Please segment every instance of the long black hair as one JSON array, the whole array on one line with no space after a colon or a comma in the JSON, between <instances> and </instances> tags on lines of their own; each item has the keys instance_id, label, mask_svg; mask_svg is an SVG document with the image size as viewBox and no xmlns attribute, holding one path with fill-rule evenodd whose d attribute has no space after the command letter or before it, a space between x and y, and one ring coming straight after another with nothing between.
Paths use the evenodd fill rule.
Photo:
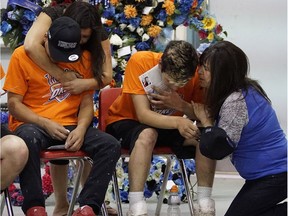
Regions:
<instances>
[{"instance_id":1,"label":"long black hair","mask_svg":"<svg viewBox=\"0 0 288 216\"><path fill-rule=\"evenodd\" d=\"M105 61L105 54L101 44L102 39L102 35L104 30L102 26L101 17L96 7L86 2L78 1L74 2L68 6L63 15L70 17L76 21L80 26L81 29L90 28L92 29L92 33L87 43L81 45L82 50L88 50L91 54L91 58L92 70L94 77L98 82L100 87L103 85L102 80L102 76L103 70L102 66Z\"/></svg>"},{"instance_id":2,"label":"long black hair","mask_svg":"<svg viewBox=\"0 0 288 216\"><path fill-rule=\"evenodd\" d=\"M200 65L207 67L211 74L211 81L210 85L207 90L206 99L205 103L208 106L209 112L212 118L216 118L217 117L221 107L227 97L234 92L242 90L247 93L249 87L252 87L260 93L267 101L271 102L266 93L257 81L250 78L248 78L249 64L248 58L244 52L238 47L232 43L228 41L220 41L205 50L200 57Z\"/></svg>"}]
</instances>

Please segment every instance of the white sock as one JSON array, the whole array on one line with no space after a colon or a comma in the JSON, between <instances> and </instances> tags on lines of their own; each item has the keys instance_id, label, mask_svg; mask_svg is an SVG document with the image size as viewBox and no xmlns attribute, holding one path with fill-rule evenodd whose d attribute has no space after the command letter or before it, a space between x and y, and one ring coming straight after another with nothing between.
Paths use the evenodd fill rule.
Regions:
<instances>
[{"instance_id":1,"label":"white sock","mask_svg":"<svg viewBox=\"0 0 288 216\"><path fill-rule=\"evenodd\" d=\"M143 200L144 200L144 196L142 191L140 192L129 192L128 198L129 200L129 205L130 207L134 204Z\"/></svg>"},{"instance_id":2,"label":"white sock","mask_svg":"<svg viewBox=\"0 0 288 216\"><path fill-rule=\"evenodd\" d=\"M208 187L198 186L197 189L197 199L199 200L203 198L210 198L212 193L212 187Z\"/></svg>"}]
</instances>

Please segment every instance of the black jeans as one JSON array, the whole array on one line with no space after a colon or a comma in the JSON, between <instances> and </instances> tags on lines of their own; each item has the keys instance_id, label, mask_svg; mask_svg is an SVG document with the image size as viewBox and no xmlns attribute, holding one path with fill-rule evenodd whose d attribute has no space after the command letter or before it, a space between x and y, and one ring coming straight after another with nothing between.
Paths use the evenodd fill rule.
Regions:
<instances>
[{"instance_id":1,"label":"black jeans","mask_svg":"<svg viewBox=\"0 0 288 216\"><path fill-rule=\"evenodd\" d=\"M117 162L120 156L120 144L114 137L95 128L89 127L87 130L81 150L85 151L93 161L93 165L89 176L80 194L78 199L80 206L87 205L91 206L97 215L104 201L107 188L110 181ZM29 150L29 156L28 161L22 172L20 174L20 184L24 199L22 209L24 213L30 208L34 206L45 206L45 201L43 196L40 169L40 151L49 147L50 146L64 144L64 141L54 140L41 128L32 124L23 124L16 129L16 134L24 140ZM77 126L64 126L71 131Z\"/></svg>"},{"instance_id":2,"label":"black jeans","mask_svg":"<svg viewBox=\"0 0 288 216\"><path fill-rule=\"evenodd\" d=\"M247 180L242 188L233 201L225 215L226 216L287 216L287 201L282 204L277 204L287 198L287 172L278 174L266 176L262 178L254 180Z\"/></svg>"}]
</instances>

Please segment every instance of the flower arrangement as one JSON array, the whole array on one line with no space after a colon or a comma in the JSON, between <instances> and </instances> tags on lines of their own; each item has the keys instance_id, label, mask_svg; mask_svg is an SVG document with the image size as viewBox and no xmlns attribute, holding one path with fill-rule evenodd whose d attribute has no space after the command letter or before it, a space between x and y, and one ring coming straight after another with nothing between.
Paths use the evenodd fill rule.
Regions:
<instances>
[{"instance_id":1,"label":"flower arrangement","mask_svg":"<svg viewBox=\"0 0 288 216\"><path fill-rule=\"evenodd\" d=\"M25 0L8 0L7 7L6 9L1 9L1 29L3 41L5 46L9 46L13 50L20 45L23 44L24 39L29 29L44 5L46 1L37 0L33 1Z\"/></svg>"},{"instance_id":2,"label":"flower arrangement","mask_svg":"<svg viewBox=\"0 0 288 216\"><path fill-rule=\"evenodd\" d=\"M181 25L194 29L198 33L201 43L212 43L223 39L222 35L228 35L223 29L221 25L217 23L216 18L210 14L206 8L206 4L204 0L130 0L110 0L110 5L103 6L102 4L98 4L103 18L103 24L106 30L109 34L110 41L112 48L113 65L115 85L120 87L122 83L122 78L127 62L132 54L137 51L144 50L150 50L158 52L163 51L166 45L171 38L174 30Z\"/></svg>"},{"instance_id":3,"label":"flower arrangement","mask_svg":"<svg viewBox=\"0 0 288 216\"><path fill-rule=\"evenodd\" d=\"M150 170L144 189L144 197L147 199L153 196L154 192L157 197L160 193L163 181L164 173L166 166L166 159L160 156L153 156ZM127 203L129 202L128 197L129 191L128 168L128 162L124 157L117 162L116 169L116 173L118 181L118 185L120 192L120 197L122 202ZM184 181L180 172L179 163L173 155L171 159L172 168L169 174L168 179L169 182L177 185L179 189L179 194L182 201L186 201L186 194L184 185ZM195 173L195 161L192 159L186 159L184 162L186 167L186 171L188 176ZM108 188L108 191L111 196L106 198L110 199L114 199L113 185L111 183ZM166 203L168 198L169 192L167 187L164 196L164 202Z\"/></svg>"}]
</instances>

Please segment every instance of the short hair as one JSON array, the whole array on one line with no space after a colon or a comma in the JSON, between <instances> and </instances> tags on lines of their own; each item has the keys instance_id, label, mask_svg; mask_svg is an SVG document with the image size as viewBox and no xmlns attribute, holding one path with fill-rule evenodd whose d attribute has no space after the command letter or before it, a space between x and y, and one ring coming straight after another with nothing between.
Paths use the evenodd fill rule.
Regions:
<instances>
[{"instance_id":1,"label":"short hair","mask_svg":"<svg viewBox=\"0 0 288 216\"><path fill-rule=\"evenodd\" d=\"M179 40L173 40L168 43L165 49L161 58L161 69L162 73L166 73L177 82L183 82L187 81L193 77L196 71L198 64L198 56L196 51L192 44L189 43L185 41Z\"/></svg>"}]
</instances>

